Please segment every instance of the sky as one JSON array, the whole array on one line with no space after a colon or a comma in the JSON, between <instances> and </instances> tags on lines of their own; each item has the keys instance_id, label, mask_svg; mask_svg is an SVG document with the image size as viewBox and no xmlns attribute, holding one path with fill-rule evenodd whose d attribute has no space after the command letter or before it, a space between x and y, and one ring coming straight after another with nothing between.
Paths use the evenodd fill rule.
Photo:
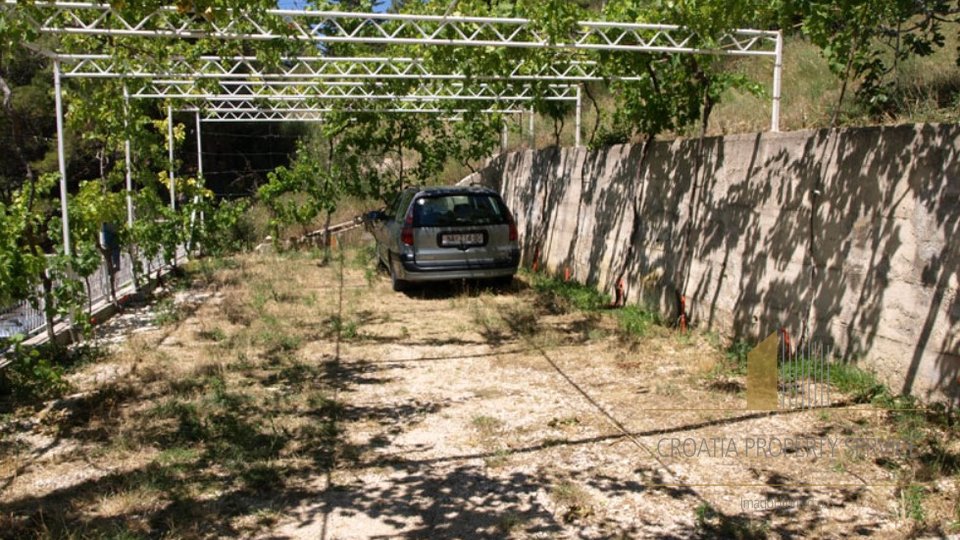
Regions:
<instances>
[{"instance_id":1,"label":"sky","mask_svg":"<svg viewBox=\"0 0 960 540\"><path fill-rule=\"evenodd\" d=\"M305 0L278 0L279 7L283 9L303 9L305 4ZM393 0L384 0L381 4L375 11L381 12L388 10Z\"/></svg>"}]
</instances>

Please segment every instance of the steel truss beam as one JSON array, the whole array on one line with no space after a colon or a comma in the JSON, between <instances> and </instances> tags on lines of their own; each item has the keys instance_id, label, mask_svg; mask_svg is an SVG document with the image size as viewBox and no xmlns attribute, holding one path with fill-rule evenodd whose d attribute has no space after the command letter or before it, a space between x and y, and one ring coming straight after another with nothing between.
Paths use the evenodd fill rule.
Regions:
<instances>
[{"instance_id":1,"label":"steel truss beam","mask_svg":"<svg viewBox=\"0 0 960 540\"><path fill-rule=\"evenodd\" d=\"M412 114L420 113L425 114L450 114L445 120L458 121L462 119L462 115L469 112L488 114L524 114L524 109L496 109L490 108L472 111L467 109L456 108L448 109L422 105L415 107L358 108L307 107L303 108L263 108L255 106L250 106L232 109L211 107L202 108L185 108L180 111L195 111L201 114L201 121L206 123L229 122L284 122L288 121L309 122L322 122L328 114L336 112Z\"/></svg>"},{"instance_id":2,"label":"steel truss beam","mask_svg":"<svg viewBox=\"0 0 960 540\"><path fill-rule=\"evenodd\" d=\"M200 14L179 12L175 6L165 6L137 18L127 18L107 4L53 1L34 3L40 14L32 21L43 33L122 36L264 40L290 39L307 42L331 43L407 44L512 47L676 53L702 53L750 56L775 56L779 32L742 29L735 30L704 46L692 30L675 25L594 21L579 21L575 32L567 42L553 41L529 19L293 10L271 9L262 14L245 11L234 11L220 23L213 16L210 21ZM5 0L6 7L17 6L16 0Z\"/></svg>"},{"instance_id":3,"label":"steel truss beam","mask_svg":"<svg viewBox=\"0 0 960 540\"><path fill-rule=\"evenodd\" d=\"M255 78L262 80L306 79L317 80L391 80L395 79L442 80L467 80L467 76L461 73L434 73L422 58L363 57L334 57L312 56L283 58L277 66L266 66L254 56L203 56L195 60L175 58L160 66L134 59L120 65L112 56L103 54L52 54L63 63L63 78L135 78L158 79L162 78L225 79ZM511 67L510 71L502 74L474 74L470 80L491 81L495 80L575 82L598 81L603 80L595 61L571 60L541 68L535 72L522 61ZM634 80L640 77L616 77L621 80Z\"/></svg>"},{"instance_id":4,"label":"steel truss beam","mask_svg":"<svg viewBox=\"0 0 960 540\"><path fill-rule=\"evenodd\" d=\"M147 83L129 94L130 98L180 99L208 99L244 101L261 100L281 101L286 100L302 101L307 98L318 100L351 100L355 99L374 100L417 101L431 102L448 100L457 101L532 101L538 97L530 86L498 88L484 83L469 85L457 83L432 86L419 85L404 93L395 92L382 83L303 81L219 81L214 90L196 81L166 81L160 80ZM577 99L576 88L571 86L547 85L539 98L548 101L573 101Z\"/></svg>"},{"instance_id":5,"label":"steel truss beam","mask_svg":"<svg viewBox=\"0 0 960 540\"><path fill-rule=\"evenodd\" d=\"M610 51L774 57L772 131L779 131L783 41L781 32L737 29L715 40L704 39L689 29L674 25L579 21L568 41L554 41L529 19L330 12L273 9L264 13L234 10L220 23L221 12L209 18L197 13L182 13L174 6L164 6L134 19L126 18L107 3L1 0L0 17L19 8L41 33L60 35L135 36L150 38L208 38L226 40L292 40L308 43L362 43L371 44L503 47L584 51ZM534 98L529 86L517 95L480 84L452 85L446 94L422 85L411 96L381 95L378 85L319 85L318 81L333 79L360 81L369 79L484 80L579 82L601 79L596 63L564 60L533 73L519 64L507 75L486 73L471 79L460 73L432 73L419 59L302 57L289 59L279 67L266 68L249 57L202 57L198 60L175 59L160 67L144 64L120 64L108 55L52 53L54 73L64 252L70 254L64 147L61 77L141 79L149 81L133 96L124 88L125 105L129 97L201 99L207 102L203 112L208 122L249 121L319 121L332 110L364 111L350 107L336 109L316 104L321 99L358 100L393 99L389 107L368 109L372 112L459 114L469 110L435 105L442 100L493 100L497 106L481 112L518 113L517 104ZM171 166L171 203L174 207L172 106L168 104L168 142ZM125 144L129 218L132 222L130 142ZM577 143L579 147L582 104L580 86L575 87ZM201 79L223 79L220 94L209 94ZM555 99L567 99L569 87L557 86ZM255 102L263 98L272 104L266 108ZM200 109L196 109L199 147ZM300 83L304 78L311 80L307 87ZM288 85L276 84L283 80L294 81ZM185 79L166 82L160 78Z\"/></svg>"},{"instance_id":6,"label":"steel truss beam","mask_svg":"<svg viewBox=\"0 0 960 540\"><path fill-rule=\"evenodd\" d=\"M484 104L471 109L456 103L448 102L442 106L440 102L430 102L417 100L390 102L378 107L363 100L339 102L335 105L308 98L296 100L295 99L275 101L249 101L227 100L215 97L202 100L189 107L214 112L229 112L245 110L268 110L280 112L295 110L317 109L323 112L373 112L377 111L410 112L441 112L450 111L465 112L474 108L486 112L529 112L529 106L514 102Z\"/></svg>"}]
</instances>

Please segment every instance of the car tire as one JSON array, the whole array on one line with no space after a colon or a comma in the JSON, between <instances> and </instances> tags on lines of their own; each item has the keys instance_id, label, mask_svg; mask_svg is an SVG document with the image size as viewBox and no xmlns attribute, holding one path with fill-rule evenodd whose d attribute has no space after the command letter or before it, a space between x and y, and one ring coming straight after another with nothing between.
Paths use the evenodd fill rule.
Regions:
<instances>
[{"instance_id":1,"label":"car tire","mask_svg":"<svg viewBox=\"0 0 960 540\"><path fill-rule=\"evenodd\" d=\"M406 290L408 286L406 281L400 280L397 276L394 268L392 254L388 254L388 262L387 266L391 279L392 290L395 292L402 292Z\"/></svg>"}]
</instances>

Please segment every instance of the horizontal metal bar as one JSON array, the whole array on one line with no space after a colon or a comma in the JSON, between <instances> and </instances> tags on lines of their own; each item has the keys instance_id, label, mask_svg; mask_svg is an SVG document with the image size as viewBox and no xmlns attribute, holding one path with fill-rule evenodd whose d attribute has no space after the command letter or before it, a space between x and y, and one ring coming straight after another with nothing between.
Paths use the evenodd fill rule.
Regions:
<instances>
[{"instance_id":1,"label":"horizontal metal bar","mask_svg":"<svg viewBox=\"0 0 960 540\"><path fill-rule=\"evenodd\" d=\"M306 105L295 102L289 102L289 106L279 106L275 103L268 107L249 102L242 103L234 102L213 102L198 106L187 106L180 109L186 111L203 111L211 114L232 113L266 112L275 113L308 113L315 112L319 113L340 112L375 112L379 111L392 112L447 112L460 113L469 112L472 110L461 107L437 107L429 103L417 102L401 102L391 107L374 107L368 106L341 107ZM523 113L528 112L528 108L505 103L503 107L487 107L476 112L493 113Z\"/></svg>"},{"instance_id":2,"label":"horizontal metal bar","mask_svg":"<svg viewBox=\"0 0 960 540\"><path fill-rule=\"evenodd\" d=\"M580 82L604 80L595 61L570 60L537 67L539 73L524 73L525 63L521 60L505 74L472 74L468 76L462 73L434 73L422 58L357 57L332 57L312 56L283 58L273 67L263 65L255 56L202 56L194 61L175 57L162 66L142 62L117 66L112 56L104 54L58 54L53 56L64 65L64 78L137 78L188 77L192 79L239 79L272 80L312 78L338 80L387 79L513 81L558 81ZM617 77L621 80L638 79L640 77Z\"/></svg>"},{"instance_id":3,"label":"horizontal metal bar","mask_svg":"<svg viewBox=\"0 0 960 540\"><path fill-rule=\"evenodd\" d=\"M548 101L571 101L576 99L576 87L565 85L545 85L538 94L527 86L516 88L499 88L483 83L469 84L457 83L432 86L422 84L404 93L392 92L388 86L382 83L306 81L219 81L219 91L207 88L195 81L157 80L129 92L129 97L141 99L193 99L235 101L269 100L276 101L313 99L319 100L366 99L376 100L389 99L410 101L463 100L525 101L537 99Z\"/></svg>"},{"instance_id":4,"label":"horizontal metal bar","mask_svg":"<svg viewBox=\"0 0 960 540\"><path fill-rule=\"evenodd\" d=\"M264 96L226 96L219 94L190 94L170 93L168 94L131 94L130 98L145 99L164 99L220 101L255 102L261 101L280 102L301 102L312 98L316 100L368 100L375 101L392 100L400 102L413 102L428 103L448 101L492 101L515 102L529 102L537 99L532 96L502 96L498 97L476 96L429 96L377 95L352 96L346 95ZM576 101L575 97L548 97L540 99L544 101Z\"/></svg>"},{"instance_id":5,"label":"horizontal metal bar","mask_svg":"<svg viewBox=\"0 0 960 540\"><path fill-rule=\"evenodd\" d=\"M397 108L381 109L326 109L322 110L316 109L281 111L265 109L254 109L212 112L195 108L183 108L179 111L188 112L193 112L201 110L205 116L201 116L201 121L206 123L247 122L322 121L327 114L335 112L342 113L368 113L411 114L448 114L459 115L470 112L489 114L497 113L502 114L523 114L525 110L505 110L489 109L478 111L472 111L465 109L401 109ZM446 120L458 121L463 119L455 116Z\"/></svg>"}]
</instances>

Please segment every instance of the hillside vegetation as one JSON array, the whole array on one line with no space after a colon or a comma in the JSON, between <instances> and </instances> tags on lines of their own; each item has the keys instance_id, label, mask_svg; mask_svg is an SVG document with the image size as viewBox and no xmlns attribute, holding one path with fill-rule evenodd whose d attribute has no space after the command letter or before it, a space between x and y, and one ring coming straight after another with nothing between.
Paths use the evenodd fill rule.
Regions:
<instances>
[{"instance_id":1,"label":"hillside vegetation","mask_svg":"<svg viewBox=\"0 0 960 540\"><path fill-rule=\"evenodd\" d=\"M873 115L849 95L840 106L837 127L846 127L930 122L953 123L960 121L960 69L953 60L958 43L957 32L955 28L946 33L946 44L929 56L910 58L898 66L896 99L882 116ZM828 128L838 103L842 81L832 73L819 48L802 37L794 36L785 39L780 131ZM760 84L763 92L759 95L737 88L727 90L711 115L706 134L711 136L744 133L762 132L770 130L773 61L767 57L729 60L730 69ZM530 148L529 116L512 120L508 140L508 151ZM615 99L596 84L593 90L602 119L598 132L610 128L616 108ZM555 144L553 119L538 115L535 120L536 148L544 148ZM582 121L582 143L588 145L596 125L597 111L590 99L585 97ZM575 114L571 111L564 119L560 137L560 146L573 146L575 141ZM445 172L445 179L455 180L470 172L465 166L450 163ZM663 133L660 138L700 135L697 126L691 126L684 129Z\"/></svg>"}]
</instances>

